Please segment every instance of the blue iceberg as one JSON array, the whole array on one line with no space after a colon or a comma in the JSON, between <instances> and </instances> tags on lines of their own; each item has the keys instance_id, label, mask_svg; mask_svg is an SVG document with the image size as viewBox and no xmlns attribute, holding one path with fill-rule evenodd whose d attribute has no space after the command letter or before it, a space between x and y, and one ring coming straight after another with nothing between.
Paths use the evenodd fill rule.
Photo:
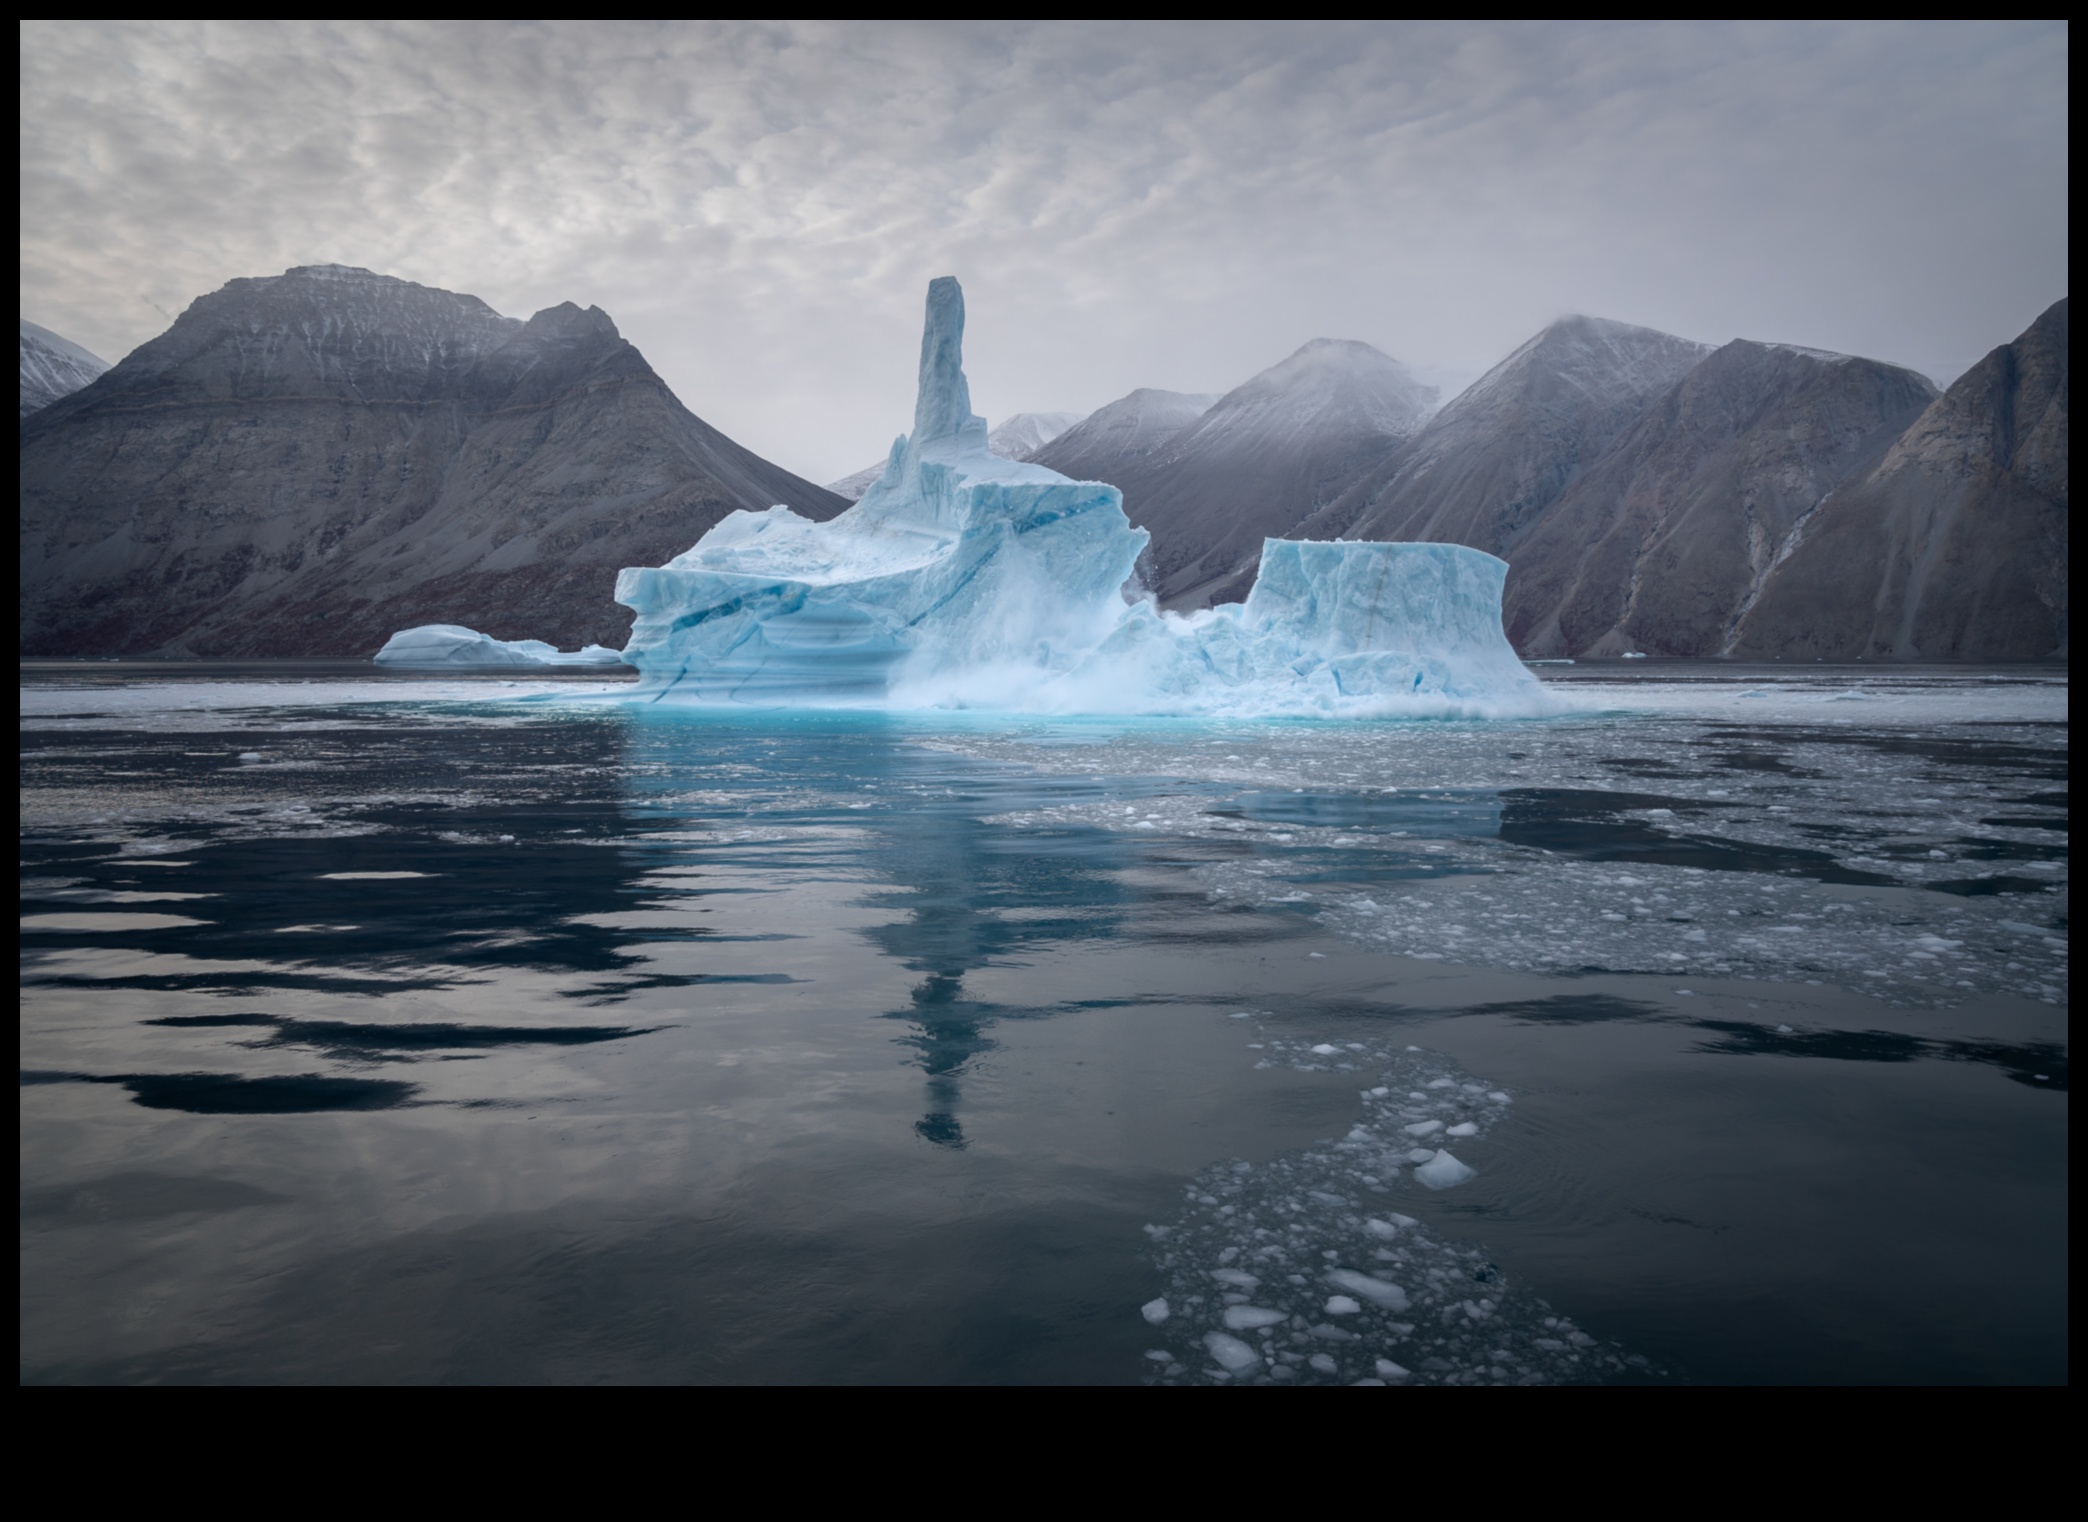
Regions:
<instances>
[{"instance_id":1,"label":"blue iceberg","mask_svg":"<svg viewBox=\"0 0 2088 1522\"><path fill-rule=\"evenodd\" d=\"M1544 711L1542 690L1505 641L1500 616L1504 561L1454 545L1265 541L1258 579L1247 601L1182 616L1163 612L1130 581L1148 535L1127 521L1118 489L992 456L961 365L964 302L956 279L930 283L913 432L895 441L882 476L854 507L821 524L781 507L733 513L667 566L622 570L615 597L638 614L623 658L642 673L637 697L765 706L964 707L1008 712L1223 715L1500 715Z\"/></svg>"},{"instance_id":2,"label":"blue iceberg","mask_svg":"<svg viewBox=\"0 0 2088 1522\"><path fill-rule=\"evenodd\" d=\"M395 633L373 658L379 664L414 669L526 670L550 668L619 668L624 656L611 648L591 644L575 652L563 652L544 640L501 641L467 627L455 625L423 625Z\"/></svg>"}]
</instances>

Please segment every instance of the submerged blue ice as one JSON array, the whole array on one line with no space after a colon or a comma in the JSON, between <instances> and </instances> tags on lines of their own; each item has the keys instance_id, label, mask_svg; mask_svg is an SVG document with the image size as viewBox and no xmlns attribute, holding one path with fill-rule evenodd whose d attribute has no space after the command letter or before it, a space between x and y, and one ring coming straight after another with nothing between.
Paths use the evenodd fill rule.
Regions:
<instances>
[{"instance_id":1,"label":"submerged blue ice","mask_svg":"<svg viewBox=\"0 0 2088 1522\"><path fill-rule=\"evenodd\" d=\"M766 706L962 707L1014 712L1179 714L1500 715L1542 711L1542 690L1505 641L1500 618L1505 562L1459 545L1265 541L1258 579L1246 602L1178 616L1126 591L1148 535L1127 520L1117 488L992 456L962 368L963 298L956 279L930 283L913 432L895 441L884 474L854 507L821 524L781 507L733 513L667 566L622 570L615 597L638 614L624 658L641 672L640 696Z\"/></svg>"}]
</instances>

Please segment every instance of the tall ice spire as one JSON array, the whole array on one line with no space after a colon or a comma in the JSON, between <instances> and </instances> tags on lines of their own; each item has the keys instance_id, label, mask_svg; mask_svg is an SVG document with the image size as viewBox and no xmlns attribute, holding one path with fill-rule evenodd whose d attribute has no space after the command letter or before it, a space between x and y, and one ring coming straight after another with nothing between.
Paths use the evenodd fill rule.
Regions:
<instances>
[{"instance_id":1,"label":"tall ice spire","mask_svg":"<svg viewBox=\"0 0 2088 1522\"><path fill-rule=\"evenodd\" d=\"M962 289L954 276L943 276L930 281L920 359L916 413L911 441L916 448L932 441L953 438L974 425L983 436L984 420L971 414L968 384L962 368L962 344L965 316Z\"/></svg>"}]
</instances>

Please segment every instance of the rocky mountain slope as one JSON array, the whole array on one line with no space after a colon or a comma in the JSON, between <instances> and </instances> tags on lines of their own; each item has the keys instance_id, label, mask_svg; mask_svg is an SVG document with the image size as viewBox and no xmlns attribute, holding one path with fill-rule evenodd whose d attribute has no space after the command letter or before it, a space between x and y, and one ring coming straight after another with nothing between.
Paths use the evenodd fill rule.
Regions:
<instances>
[{"instance_id":1,"label":"rocky mountain slope","mask_svg":"<svg viewBox=\"0 0 2088 1522\"><path fill-rule=\"evenodd\" d=\"M1722 653L1791 535L1841 480L1874 464L1937 394L1932 384L1913 372L1878 362L1789 346L1738 340L1717 349L1662 395L1594 461L1512 548L1503 617L1510 639L1525 656L1614 655L1633 650L1668 656L1710 656Z\"/></svg>"},{"instance_id":2,"label":"rocky mountain slope","mask_svg":"<svg viewBox=\"0 0 2088 1522\"><path fill-rule=\"evenodd\" d=\"M1026 412L1013 415L989 431L988 450L997 457L1016 462L1027 462L1042 448L1080 422L1083 414L1062 412ZM828 490L851 501L859 500L882 475L888 462L881 461L828 484Z\"/></svg>"},{"instance_id":3,"label":"rocky mountain slope","mask_svg":"<svg viewBox=\"0 0 2088 1522\"><path fill-rule=\"evenodd\" d=\"M1185 428L1141 458L1125 453L1081 469L1082 428L1036 456L1036 462L1081 478L1106 480L1123 490L1127 515L1153 535L1140 571L1166 608L1194 608L1243 599L1252 584L1264 537L1287 537L1356 478L1417 432L1436 403L1436 393L1389 356L1362 342L1319 339L1225 395Z\"/></svg>"},{"instance_id":4,"label":"rocky mountain slope","mask_svg":"<svg viewBox=\"0 0 2088 1522\"><path fill-rule=\"evenodd\" d=\"M1442 409L1412 440L1353 482L1299 530L1305 537L1462 543L1508 558L1517 544L1592 462L1659 397L1711 353L1714 348L1646 328L1575 315L1556 322L1528 341Z\"/></svg>"},{"instance_id":5,"label":"rocky mountain slope","mask_svg":"<svg viewBox=\"0 0 2088 1522\"><path fill-rule=\"evenodd\" d=\"M564 304L519 322L474 298L336 265L232 282L192 304L169 329L90 385L33 415L22 428L22 647L24 654L369 655L395 630L426 622L465 623L496 637L621 645L631 616L610 599L618 568L664 562L730 511L786 503L811 518L830 518L846 501L752 454L688 412L601 310Z\"/></svg>"},{"instance_id":6,"label":"rocky mountain slope","mask_svg":"<svg viewBox=\"0 0 2088 1522\"><path fill-rule=\"evenodd\" d=\"M1730 642L1733 654L1755 657L1850 659L1859 657L2020 659L2066 655L2068 334L2067 302L2062 298L2013 342L1995 349L1933 402L1877 462L1838 487L1799 528Z\"/></svg>"},{"instance_id":7,"label":"rocky mountain slope","mask_svg":"<svg viewBox=\"0 0 2088 1522\"><path fill-rule=\"evenodd\" d=\"M64 396L81 389L110 368L109 364L83 347L23 318L20 322L21 394L21 416L25 418Z\"/></svg>"}]
</instances>

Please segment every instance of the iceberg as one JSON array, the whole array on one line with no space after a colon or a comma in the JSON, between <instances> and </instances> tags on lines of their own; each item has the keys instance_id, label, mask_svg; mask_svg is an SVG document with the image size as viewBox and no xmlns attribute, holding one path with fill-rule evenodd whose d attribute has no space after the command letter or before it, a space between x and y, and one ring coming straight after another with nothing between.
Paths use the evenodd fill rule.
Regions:
<instances>
[{"instance_id":1,"label":"iceberg","mask_svg":"<svg viewBox=\"0 0 2088 1522\"><path fill-rule=\"evenodd\" d=\"M563 652L542 640L501 641L474 630L458 625L425 625L394 633L373 659L379 664L415 669L493 669L606 668L620 666L625 659L621 652L598 645L589 645L576 652Z\"/></svg>"},{"instance_id":2,"label":"iceberg","mask_svg":"<svg viewBox=\"0 0 2088 1522\"><path fill-rule=\"evenodd\" d=\"M941 277L929 286L913 432L894 441L882 475L854 507L821 524L781 507L732 513L667 565L620 571L615 597L638 615L623 658L642 674L634 698L764 706L953 707L1011 712L1218 715L1509 715L1549 711L1540 686L1507 644L1499 618L1506 563L1475 549L1443 544L1265 541L1257 580L1247 601L1185 615L1165 613L1132 580L1147 534L1127 520L1117 488L992 455L962 368L963 294L955 278Z\"/></svg>"}]
</instances>

